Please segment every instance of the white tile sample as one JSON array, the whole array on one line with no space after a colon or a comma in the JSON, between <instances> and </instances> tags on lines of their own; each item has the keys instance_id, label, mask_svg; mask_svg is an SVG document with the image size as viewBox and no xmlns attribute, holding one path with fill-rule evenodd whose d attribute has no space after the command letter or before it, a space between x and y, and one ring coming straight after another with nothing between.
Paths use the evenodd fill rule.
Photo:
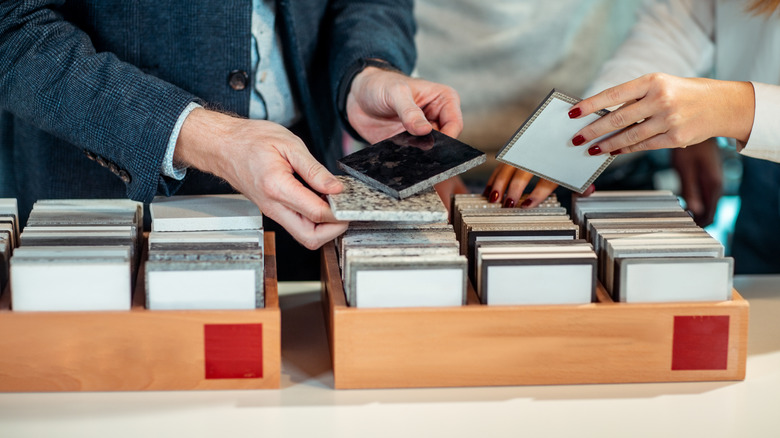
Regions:
<instances>
[{"instance_id":1,"label":"white tile sample","mask_svg":"<svg viewBox=\"0 0 780 438\"><path fill-rule=\"evenodd\" d=\"M152 221L152 231L210 231L262 229L262 215L257 206L242 195L232 194L224 195L194 195L190 196L156 197L150 205L150 209Z\"/></svg>"}]
</instances>

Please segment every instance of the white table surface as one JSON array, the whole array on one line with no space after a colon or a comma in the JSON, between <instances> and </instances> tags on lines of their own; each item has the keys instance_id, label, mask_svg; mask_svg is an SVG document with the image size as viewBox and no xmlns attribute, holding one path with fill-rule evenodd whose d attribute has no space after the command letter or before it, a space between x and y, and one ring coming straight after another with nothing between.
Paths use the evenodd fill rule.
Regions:
<instances>
[{"instance_id":1,"label":"white table surface","mask_svg":"<svg viewBox=\"0 0 780 438\"><path fill-rule=\"evenodd\" d=\"M744 382L722 382L420 389L368 390L332 390L333 380L319 297L319 282L280 284L282 316L282 390L0 394L0 437L237 436L395 437L416 436L479 437L511 436L646 437L674 436L707 437L780 437L780 276L736 277L735 286L750 303L750 319L747 376Z\"/></svg>"}]
</instances>

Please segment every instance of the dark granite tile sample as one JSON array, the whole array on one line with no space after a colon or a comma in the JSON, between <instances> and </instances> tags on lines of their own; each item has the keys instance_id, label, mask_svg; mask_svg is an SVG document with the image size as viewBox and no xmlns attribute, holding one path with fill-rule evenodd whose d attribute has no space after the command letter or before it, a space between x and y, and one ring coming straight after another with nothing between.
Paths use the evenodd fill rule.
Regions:
<instances>
[{"instance_id":1,"label":"dark granite tile sample","mask_svg":"<svg viewBox=\"0 0 780 438\"><path fill-rule=\"evenodd\" d=\"M426 136L414 136L406 132L397 135L342 158L338 163L342 170L370 186L399 199L408 197L431 187L437 183L464 172L485 162L486 158L484 153L437 131L433 131Z\"/></svg>"}]
</instances>

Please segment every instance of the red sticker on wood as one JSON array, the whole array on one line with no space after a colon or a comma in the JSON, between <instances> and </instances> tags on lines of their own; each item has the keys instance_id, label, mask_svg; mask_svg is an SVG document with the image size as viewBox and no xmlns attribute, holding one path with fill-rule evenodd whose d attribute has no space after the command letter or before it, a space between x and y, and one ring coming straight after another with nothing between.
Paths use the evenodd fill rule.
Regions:
<instances>
[{"instance_id":1,"label":"red sticker on wood","mask_svg":"<svg viewBox=\"0 0 780 438\"><path fill-rule=\"evenodd\" d=\"M710 316L675 316L674 321L672 365L672 370L727 370L729 330L729 315L724 315Z\"/></svg>"},{"instance_id":2,"label":"red sticker on wood","mask_svg":"<svg viewBox=\"0 0 780 438\"><path fill-rule=\"evenodd\" d=\"M205 371L205 379L254 378L262 378L262 324L205 324L204 329Z\"/></svg>"}]
</instances>

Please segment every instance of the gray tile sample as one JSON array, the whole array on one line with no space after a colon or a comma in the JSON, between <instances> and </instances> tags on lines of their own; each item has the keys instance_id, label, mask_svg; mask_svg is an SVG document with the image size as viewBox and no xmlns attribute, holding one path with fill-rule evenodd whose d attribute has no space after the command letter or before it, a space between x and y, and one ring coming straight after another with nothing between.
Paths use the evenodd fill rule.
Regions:
<instances>
[{"instance_id":1,"label":"gray tile sample","mask_svg":"<svg viewBox=\"0 0 780 438\"><path fill-rule=\"evenodd\" d=\"M433 188L402 200L396 199L374 189L351 177L345 176L338 176L344 186L344 190L340 194L327 195L330 205L336 219L346 221L393 221L416 222L447 222L448 212Z\"/></svg>"},{"instance_id":2,"label":"gray tile sample","mask_svg":"<svg viewBox=\"0 0 780 438\"><path fill-rule=\"evenodd\" d=\"M434 130L430 134L422 136L413 136L406 131L349 155L338 161L338 166L348 174L381 191L399 199L406 198L431 187L437 183L464 172L485 162L486 158L484 153L446 135Z\"/></svg>"}]
</instances>

